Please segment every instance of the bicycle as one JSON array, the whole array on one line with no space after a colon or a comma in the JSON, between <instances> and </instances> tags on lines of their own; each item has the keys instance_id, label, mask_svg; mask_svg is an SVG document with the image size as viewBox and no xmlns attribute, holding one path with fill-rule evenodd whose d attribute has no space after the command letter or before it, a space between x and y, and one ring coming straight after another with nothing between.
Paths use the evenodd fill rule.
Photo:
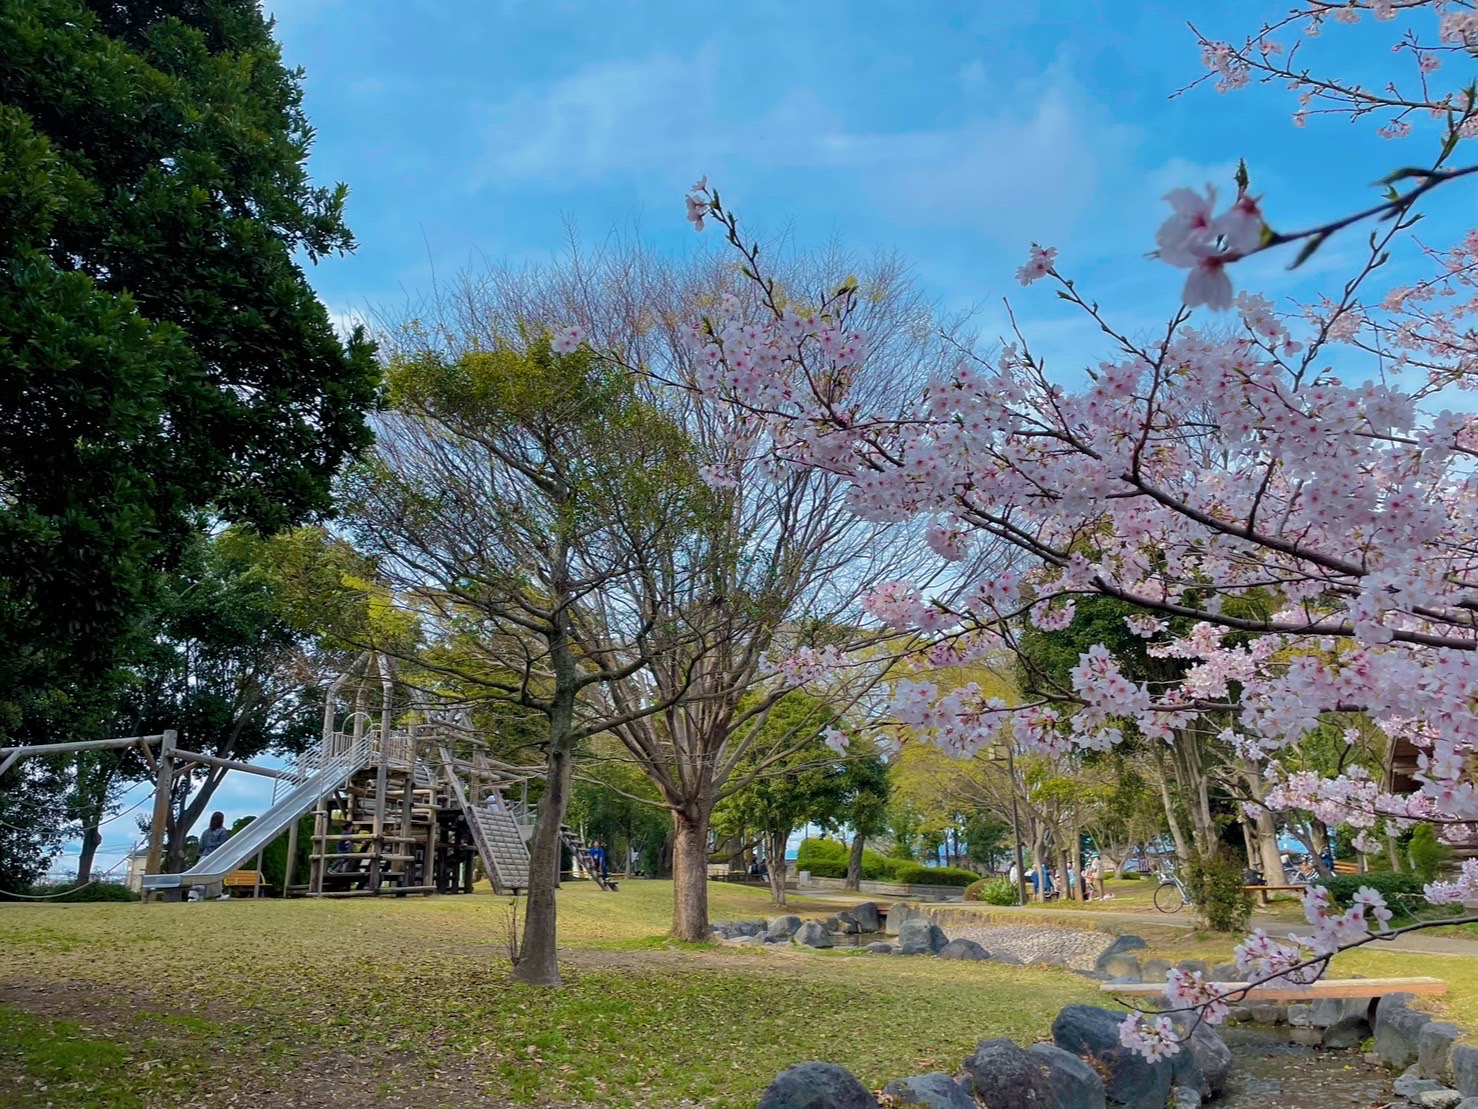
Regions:
<instances>
[{"instance_id":1,"label":"bicycle","mask_svg":"<svg viewBox=\"0 0 1478 1109\"><path fill-rule=\"evenodd\" d=\"M1191 904L1192 900L1188 890L1175 870L1167 866L1161 870L1160 881L1151 899L1155 908L1162 913L1172 914Z\"/></svg>"}]
</instances>

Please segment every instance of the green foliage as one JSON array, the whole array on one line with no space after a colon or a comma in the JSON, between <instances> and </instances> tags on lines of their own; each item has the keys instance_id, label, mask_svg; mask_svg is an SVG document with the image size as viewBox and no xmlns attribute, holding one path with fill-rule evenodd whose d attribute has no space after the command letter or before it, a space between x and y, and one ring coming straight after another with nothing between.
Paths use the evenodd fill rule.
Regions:
<instances>
[{"instance_id":1,"label":"green foliage","mask_svg":"<svg viewBox=\"0 0 1478 1109\"><path fill-rule=\"evenodd\" d=\"M1408 916L1425 902L1423 891L1425 882L1416 875L1383 871L1376 871L1363 874L1337 876L1321 880L1319 884L1328 890L1332 901L1342 908L1349 908L1354 895L1362 886L1371 888L1381 895L1397 916Z\"/></svg>"},{"instance_id":2,"label":"green foliage","mask_svg":"<svg viewBox=\"0 0 1478 1109\"><path fill-rule=\"evenodd\" d=\"M1198 913L1209 927L1218 932L1244 932L1253 910L1253 896L1245 887L1245 865L1227 849L1220 849L1210 856L1195 856L1186 870L1185 881Z\"/></svg>"},{"instance_id":3,"label":"green foliage","mask_svg":"<svg viewBox=\"0 0 1478 1109\"><path fill-rule=\"evenodd\" d=\"M118 882L97 881L75 889L75 883L63 882L50 882L36 883L23 891L29 898L45 898L48 903L137 902L141 896ZM0 899L4 899L4 894L0 892Z\"/></svg>"},{"instance_id":4,"label":"green foliage","mask_svg":"<svg viewBox=\"0 0 1478 1109\"><path fill-rule=\"evenodd\" d=\"M1017 904L1018 892L1016 885L1004 876L988 879L980 879L967 886L963 895L963 900L982 902L997 906L1012 906Z\"/></svg>"},{"instance_id":5,"label":"green foliage","mask_svg":"<svg viewBox=\"0 0 1478 1109\"><path fill-rule=\"evenodd\" d=\"M839 840L806 837L797 849L796 869L808 871L818 877L845 878L850 858L850 846ZM905 865L915 865L912 860L885 856L869 848L864 848L860 878L867 881L898 881L896 874L899 867Z\"/></svg>"},{"instance_id":6,"label":"green foliage","mask_svg":"<svg viewBox=\"0 0 1478 1109\"><path fill-rule=\"evenodd\" d=\"M203 514L273 530L328 510L334 473L371 440L364 413L375 402L378 374L372 347L361 335L344 344L297 262L353 248L342 218L346 189L313 187L305 170L313 133L301 109L301 75L284 67L259 6L244 0L186 4L98 4L75 0L29 0L0 5L0 408L7 430L0 457L0 732L8 731L36 692L103 677L148 600L158 566L170 563Z\"/></svg>"},{"instance_id":7,"label":"green foliage","mask_svg":"<svg viewBox=\"0 0 1478 1109\"><path fill-rule=\"evenodd\" d=\"M1418 825L1413 829L1407 849L1408 857L1414 874L1424 882L1430 882L1436 879L1440 871L1451 859L1451 849L1437 840L1434 826L1424 823Z\"/></svg>"},{"instance_id":8,"label":"green foliage","mask_svg":"<svg viewBox=\"0 0 1478 1109\"><path fill-rule=\"evenodd\" d=\"M893 867L892 880L902 884L968 887L978 879L979 875L972 871L951 867L929 867L918 863L906 862Z\"/></svg>"}]
</instances>

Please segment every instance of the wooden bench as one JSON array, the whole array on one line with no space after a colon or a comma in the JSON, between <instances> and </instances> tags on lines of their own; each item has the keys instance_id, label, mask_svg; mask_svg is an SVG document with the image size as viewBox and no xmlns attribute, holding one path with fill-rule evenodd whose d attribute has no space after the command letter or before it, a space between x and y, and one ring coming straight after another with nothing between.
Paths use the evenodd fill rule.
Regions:
<instances>
[{"instance_id":1,"label":"wooden bench","mask_svg":"<svg viewBox=\"0 0 1478 1109\"><path fill-rule=\"evenodd\" d=\"M241 888L250 888L255 889L260 885L265 885L266 881L264 877L259 871L249 870L235 870L224 878L221 883L224 889Z\"/></svg>"},{"instance_id":2,"label":"wooden bench","mask_svg":"<svg viewBox=\"0 0 1478 1109\"><path fill-rule=\"evenodd\" d=\"M1257 892L1261 904L1265 905L1269 904L1269 892L1296 892L1301 894L1308 889L1308 884L1292 885L1266 885L1249 884L1242 886L1245 890Z\"/></svg>"},{"instance_id":3,"label":"wooden bench","mask_svg":"<svg viewBox=\"0 0 1478 1109\"><path fill-rule=\"evenodd\" d=\"M1242 983L1232 982L1213 983L1223 995L1235 995L1234 1000L1265 1001L1300 1001L1329 998L1373 998L1395 993L1438 995L1447 993L1447 983L1441 979L1428 977L1395 978L1323 979L1306 986L1274 984L1249 987ZM1100 988L1101 992L1122 996L1162 996L1164 983L1141 983L1123 984L1103 983Z\"/></svg>"}]
</instances>

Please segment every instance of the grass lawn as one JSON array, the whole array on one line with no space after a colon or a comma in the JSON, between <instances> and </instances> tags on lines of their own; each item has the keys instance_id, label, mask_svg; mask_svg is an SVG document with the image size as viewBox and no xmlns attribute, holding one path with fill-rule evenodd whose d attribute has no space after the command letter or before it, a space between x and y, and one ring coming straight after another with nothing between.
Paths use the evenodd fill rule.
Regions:
<instances>
[{"instance_id":1,"label":"grass lawn","mask_svg":"<svg viewBox=\"0 0 1478 1109\"><path fill-rule=\"evenodd\" d=\"M894 1077L956 1067L980 1038L1007 1034L1025 1043L1044 1036L1061 1005L1097 997L1095 984L1066 971L853 954L676 946L662 938L669 921L671 883L633 880L611 895L578 882L560 894L564 989L546 992L513 985L508 978L506 901L488 894L441 898L28 906L0 905L0 1105L77 1107L182 1105L421 1106L455 1105L750 1106L775 1073L789 1062L818 1058L842 1063L875 1087ZM775 915L760 890L713 884L714 920ZM837 902L799 903L794 912L834 913Z\"/></svg>"}]
</instances>

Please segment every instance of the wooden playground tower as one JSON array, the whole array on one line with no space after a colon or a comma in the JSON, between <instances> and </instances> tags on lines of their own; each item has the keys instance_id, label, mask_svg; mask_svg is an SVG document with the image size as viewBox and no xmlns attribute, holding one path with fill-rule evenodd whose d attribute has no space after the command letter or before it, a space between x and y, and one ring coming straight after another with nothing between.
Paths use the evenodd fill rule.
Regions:
<instances>
[{"instance_id":1,"label":"wooden playground tower","mask_svg":"<svg viewBox=\"0 0 1478 1109\"><path fill-rule=\"evenodd\" d=\"M543 771L495 762L472 729L448 713L396 703L392 664L384 655L366 651L326 692L321 738L284 771L179 748L173 729L155 735L0 748L0 774L25 757L137 745L156 777L143 887L166 897L180 897L192 886L214 884L254 859L258 871L263 850L285 832L289 836L284 894L333 897L471 892L478 861L498 894L526 890L529 872L528 835L533 823L526 792L528 778ZM274 778L272 807L182 874L161 873L170 803L176 778L201 764ZM294 884L300 820L310 812L314 815L309 872L305 883ZM520 787L522 800L510 804L508 792ZM352 708L342 695L352 687Z\"/></svg>"},{"instance_id":2,"label":"wooden playground tower","mask_svg":"<svg viewBox=\"0 0 1478 1109\"><path fill-rule=\"evenodd\" d=\"M331 686L326 699L322 740L301 761L295 780L306 780L336 765L355 767L340 786L319 795L314 814L309 874L304 885L293 884L292 864L296 856L297 821L289 829L287 892L332 897L471 892L477 860L498 893L511 893L528 887L526 771L489 760L470 730L449 719L427 719L395 726L393 673L386 657L366 654ZM340 696L351 682L355 687L353 706L341 724L336 722ZM524 801L510 803L507 792L521 786Z\"/></svg>"}]
</instances>

